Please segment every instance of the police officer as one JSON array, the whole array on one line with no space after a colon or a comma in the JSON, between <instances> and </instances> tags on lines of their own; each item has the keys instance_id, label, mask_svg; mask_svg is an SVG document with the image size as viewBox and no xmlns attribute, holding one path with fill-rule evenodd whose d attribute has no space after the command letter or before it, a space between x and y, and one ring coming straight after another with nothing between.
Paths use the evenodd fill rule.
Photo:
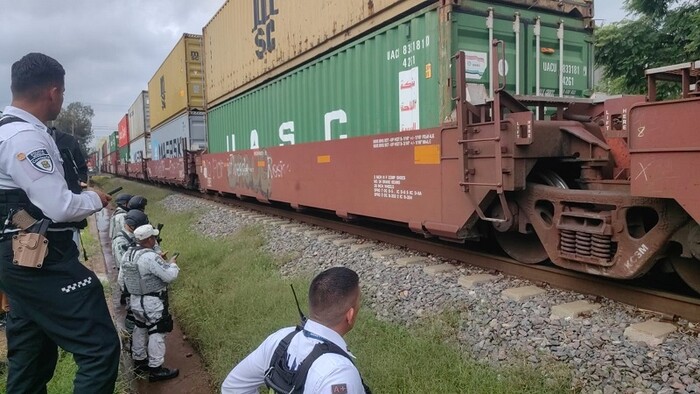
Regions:
<instances>
[{"instance_id":1,"label":"police officer","mask_svg":"<svg viewBox=\"0 0 700 394\"><path fill-rule=\"evenodd\" d=\"M124 218L129 209L128 207L128 203L133 196L125 193L121 193L116 197L115 202L117 206L110 220L110 227L109 231L110 239L114 239L118 233L123 227Z\"/></svg>"},{"instance_id":2,"label":"police officer","mask_svg":"<svg viewBox=\"0 0 700 394\"><path fill-rule=\"evenodd\" d=\"M154 249L159 231L149 224L138 227L134 232L134 236L138 245L129 249L124 256L121 269L126 288L130 294L130 306L137 323L132 335L132 356L137 371L148 371L149 382L170 379L178 376L179 370L167 368L163 366L165 354L165 333L172 331L173 322L168 310L168 300L167 285L177 278L180 269L176 264L176 256L167 262Z\"/></svg>"},{"instance_id":3,"label":"police officer","mask_svg":"<svg viewBox=\"0 0 700 394\"><path fill-rule=\"evenodd\" d=\"M56 118L62 108L65 70L55 59L39 53L30 53L13 64L11 70L12 105L6 107L0 122L0 223L5 223L0 244L0 287L11 299L11 307L7 321L8 363L7 393L46 392L46 383L52 378L57 360L57 345L74 355L78 370L74 382L74 393L112 393L118 370L120 343L108 310L101 283L95 274L78 261L78 248L72 240L73 223L82 220L106 206L110 197L98 191L90 191L74 194L68 188L65 180L59 150L47 130L45 123ZM39 268L14 264L13 242L23 237L7 218L22 209L42 223L52 222L45 235L48 241L48 253Z\"/></svg>"},{"instance_id":4,"label":"police officer","mask_svg":"<svg viewBox=\"0 0 700 394\"><path fill-rule=\"evenodd\" d=\"M359 276L350 269L343 267L335 267L322 272L313 279L309 291L309 301L310 319L305 322L302 327L290 327L282 329L271 335L255 350L236 366L229 374L222 385L222 394L253 394L258 392L258 388L265 384L276 392L295 393L329 393L361 394L370 391L364 385L345 343L343 336L353 328L360 306ZM307 366L305 379L294 382L303 368L296 368L301 364ZM287 378L285 382L274 378L280 376ZM276 383L277 389L269 383ZM286 383L288 387L280 387ZM307 359L311 359L310 366Z\"/></svg>"}]
</instances>

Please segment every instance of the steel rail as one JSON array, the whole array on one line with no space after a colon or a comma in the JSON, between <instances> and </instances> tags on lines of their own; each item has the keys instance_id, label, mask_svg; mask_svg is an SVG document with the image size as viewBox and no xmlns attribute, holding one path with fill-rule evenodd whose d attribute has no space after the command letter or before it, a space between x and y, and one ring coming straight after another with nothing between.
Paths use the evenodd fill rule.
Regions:
<instances>
[{"instance_id":1,"label":"steel rail","mask_svg":"<svg viewBox=\"0 0 700 394\"><path fill-rule=\"evenodd\" d=\"M700 322L700 298L690 297L664 291L639 287L615 280L550 266L524 264L512 259L469 250L462 246L449 245L426 239L420 239L413 235L406 235L342 221L337 217L327 218L256 202L242 200L224 195L205 194L195 191L172 188L181 193L227 205L243 208L296 221L385 243L487 269L499 271L504 274L542 283L546 283L553 287L617 301L644 310L652 311L674 319L680 317L692 322Z\"/></svg>"}]
</instances>

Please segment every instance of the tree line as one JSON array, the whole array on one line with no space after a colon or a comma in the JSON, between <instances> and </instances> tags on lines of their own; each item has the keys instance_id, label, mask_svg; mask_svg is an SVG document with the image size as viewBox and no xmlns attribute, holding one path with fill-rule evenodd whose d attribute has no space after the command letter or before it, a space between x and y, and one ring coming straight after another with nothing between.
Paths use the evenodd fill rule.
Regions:
<instances>
[{"instance_id":1,"label":"tree line","mask_svg":"<svg viewBox=\"0 0 700 394\"><path fill-rule=\"evenodd\" d=\"M612 94L646 94L646 81L644 71L650 68L700 60L700 3L696 0L625 0L625 9L633 15L635 19L628 19L598 28L595 33L595 64L603 69L603 79L597 89ZM659 92L660 98L670 98L678 96L680 88L676 85L660 86Z\"/></svg>"}]
</instances>

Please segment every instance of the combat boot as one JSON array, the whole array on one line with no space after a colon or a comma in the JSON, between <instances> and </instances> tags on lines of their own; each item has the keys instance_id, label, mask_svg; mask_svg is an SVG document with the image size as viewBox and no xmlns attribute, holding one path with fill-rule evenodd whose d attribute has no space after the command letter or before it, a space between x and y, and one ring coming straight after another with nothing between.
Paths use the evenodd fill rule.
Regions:
<instances>
[{"instance_id":1,"label":"combat boot","mask_svg":"<svg viewBox=\"0 0 700 394\"><path fill-rule=\"evenodd\" d=\"M179 375L179 369L172 369L164 367L162 365L158 367L149 367L149 381L152 382L166 380L174 378Z\"/></svg>"},{"instance_id":2,"label":"combat boot","mask_svg":"<svg viewBox=\"0 0 700 394\"><path fill-rule=\"evenodd\" d=\"M141 360L133 360L134 371L135 373L140 375L144 375L150 372L150 369L148 365L148 358Z\"/></svg>"}]
</instances>

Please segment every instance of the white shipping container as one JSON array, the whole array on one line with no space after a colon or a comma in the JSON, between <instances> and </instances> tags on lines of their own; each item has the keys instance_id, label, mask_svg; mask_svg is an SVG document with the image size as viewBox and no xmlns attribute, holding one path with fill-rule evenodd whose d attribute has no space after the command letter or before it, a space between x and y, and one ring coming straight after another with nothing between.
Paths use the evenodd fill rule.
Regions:
<instances>
[{"instance_id":1,"label":"white shipping container","mask_svg":"<svg viewBox=\"0 0 700 394\"><path fill-rule=\"evenodd\" d=\"M128 111L128 117L130 141L134 141L150 131L150 121L149 98L148 91L143 90L139 95Z\"/></svg>"},{"instance_id":2,"label":"white shipping container","mask_svg":"<svg viewBox=\"0 0 700 394\"><path fill-rule=\"evenodd\" d=\"M130 142L130 162L133 163L141 162L144 159L150 158L151 154L151 149L150 138L143 135L137 139Z\"/></svg>"},{"instance_id":3,"label":"white shipping container","mask_svg":"<svg viewBox=\"0 0 700 394\"><path fill-rule=\"evenodd\" d=\"M207 147L206 135L205 112L184 112L173 119L151 130L151 156L153 160L181 157L184 156L184 149L193 150L201 150Z\"/></svg>"}]
</instances>

